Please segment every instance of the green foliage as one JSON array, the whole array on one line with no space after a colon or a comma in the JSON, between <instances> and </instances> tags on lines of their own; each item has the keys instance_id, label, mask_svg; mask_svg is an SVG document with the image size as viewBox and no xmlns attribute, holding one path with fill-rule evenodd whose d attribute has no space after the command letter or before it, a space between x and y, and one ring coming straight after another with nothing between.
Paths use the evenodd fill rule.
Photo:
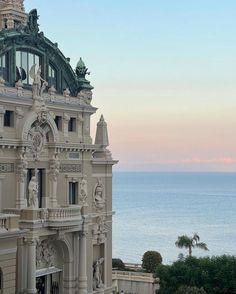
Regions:
<instances>
[{"instance_id":1,"label":"green foliage","mask_svg":"<svg viewBox=\"0 0 236 294\"><path fill-rule=\"evenodd\" d=\"M142 260L142 267L147 271L145 272L151 273L155 273L156 270L158 265L160 265L162 262L162 257L159 252L155 251L148 251L144 253Z\"/></svg>"},{"instance_id":2,"label":"green foliage","mask_svg":"<svg viewBox=\"0 0 236 294\"><path fill-rule=\"evenodd\" d=\"M236 294L236 257L223 255L223 256L209 258L209 257L202 258L188 257L184 260L179 260L171 265L159 265L157 269L156 275L160 278L160 290L157 294L166 294L175 293L181 286L196 287L203 288L207 294Z\"/></svg>"},{"instance_id":3,"label":"green foliage","mask_svg":"<svg viewBox=\"0 0 236 294\"><path fill-rule=\"evenodd\" d=\"M178 238L176 242L175 243L176 246L180 248L184 248L188 249L189 253L189 256L192 256L192 249L196 247L204 250L208 250L206 243L202 242L199 242L200 238L198 234L195 233L192 238L186 235L178 236Z\"/></svg>"},{"instance_id":4,"label":"green foliage","mask_svg":"<svg viewBox=\"0 0 236 294\"><path fill-rule=\"evenodd\" d=\"M122 271L125 270L125 266L124 262L120 259L116 258L113 258L112 261L112 267L113 269L122 270Z\"/></svg>"},{"instance_id":5,"label":"green foliage","mask_svg":"<svg viewBox=\"0 0 236 294\"><path fill-rule=\"evenodd\" d=\"M206 294L205 290L202 288L193 287L187 286L182 286L174 293L177 294Z\"/></svg>"}]
</instances>

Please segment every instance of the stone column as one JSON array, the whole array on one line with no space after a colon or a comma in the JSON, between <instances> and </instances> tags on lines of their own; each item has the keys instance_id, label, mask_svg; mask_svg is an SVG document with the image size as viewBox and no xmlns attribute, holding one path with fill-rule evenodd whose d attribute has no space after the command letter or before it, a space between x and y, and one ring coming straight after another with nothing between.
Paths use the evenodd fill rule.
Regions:
<instances>
[{"instance_id":1,"label":"stone column","mask_svg":"<svg viewBox=\"0 0 236 294\"><path fill-rule=\"evenodd\" d=\"M86 294L88 293L87 284L87 254L86 250L87 246L87 232L83 231L82 230L79 234L79 293L82 294Z\"/></svg>"},{"instance_id":2,"label":"stone column","mask_svg":"<svg viewBox=\"0 0 236 294\"><path fill-rule=\"evenodd\" d=\"M57 181L59 173L60 165L59 159L57 154L55 154L53 159L50 162L49 180L50 185L49 186L50 205L52 207L57 207Z\"/></svg>"},{"instance_id":3,"label":"stone column","mask_svg":"<svg viewBox=\"0 0 236 294\"><path fill-rule=\"evenodd\" d=\"M78 114L77 119L77 132L78 136L81 140L82 137L83 127L83 120L84 122L83 117L83 116L80 112L80 114Z\"/></svg>"},{"instance_id":4,"label":"stone column","mask_svg":"<svg viewBox=\"0 0 236 294\"><path fill-rule=\"evenodd\" d=\"M70 118L69 114L65 113L64 112L64 116L63 119L64 117L63 129L64 137L68 137L68 123L70 119Z\"/></svg>"},{"instance_id":5,"label":"stone column","mask_svg":"<svg viewBox=\"0 0 236 294\"><path fill-rule=\"evenodd\" d=\"M3 184L2 183L3 179L4 181L5 175L1 175L0 173L0 212L1 212L3 208L2 199L3 199L2 186Z\"/></svg>"},{"instance_id":6,"label":"stone column","mask_svg":"<svg viewBox=\"0 0 236 294\"><path fill-rule=\"evenodd\" d=\"M4 124L4 118L5 110L2 105L1 107L0 105L0 134L4 133L3 132Z\"/></svg>"},{"instance_id":7,"label":"stone column","mask_svg":"<svg viewBox=\"0 0 236 294\"><path fill-rule=\"evenodd\" d=\"M28 259L27 278L27 294L35 294L37 293L36 286L36 240L34 239L31 239L27 240Z\"/></svg>"},{"instance_id":8,"label":"stone column","mask_svg":"<svg viewBox=\"0 0 236 294\"><path fill-rule=\"evenodd\" d=\"M18 163L17 168L17 191L16 204L16 208L21 208L19 209L26 208L27 206L27 200L25 196L26 194L26 189L27 189L26 185L27 171L28 163L24 156L22 156Z\"/></svg>"},{"instance_id":9,"label":"stone column","mask_svg":"<svg viewBox=\"0 0 236 294\"><path fill-rule=\"evenodd\" d=\"M16 283L17 289L17 293L22 294L23 294L26 287L26 283L25 277L26 273L25 269L25 265L27 261L27 257L25 255L25 247L26 245L22 237L17 240L17 285Z\"/></svg>"}]
</instances>

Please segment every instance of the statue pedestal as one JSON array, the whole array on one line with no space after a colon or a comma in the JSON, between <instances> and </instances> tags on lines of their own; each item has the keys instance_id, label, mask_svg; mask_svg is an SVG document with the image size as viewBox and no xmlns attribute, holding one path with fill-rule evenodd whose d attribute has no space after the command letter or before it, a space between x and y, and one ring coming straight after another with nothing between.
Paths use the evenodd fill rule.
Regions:
<instances>
[{"instance_id":1,"label":"statue pedestal","mask_svg":"<svg viewBox=\"0 0 236 294\"><path fill-rule=\"evenodd\" d=\"M83 215L87 215L88 213L88 204L87 203L83 204L83 205L81 209L81 214Z\"/></svg>"},{"instance_id":2,"label":"statue pedestal","mask_svg":"<svg viewBox=\"0 0 236 294\"><path fill-rule=\"evenodd\" d=\"M38 214L39 210L38 209L26 208L28 209L23 209L21 215L21 219L24 220L37 220L38 218Z\"/></svg>"},{"instance_id":3,"label":"statue pedestal","mask_svg":"<svg viewBox=\"0 0 236 294\"><path fill-rule=\"evenodd\" d=\"M104 289L102 288L100 289L93 290L93 294L104 294Z\"/></svg>"}]
</instances>

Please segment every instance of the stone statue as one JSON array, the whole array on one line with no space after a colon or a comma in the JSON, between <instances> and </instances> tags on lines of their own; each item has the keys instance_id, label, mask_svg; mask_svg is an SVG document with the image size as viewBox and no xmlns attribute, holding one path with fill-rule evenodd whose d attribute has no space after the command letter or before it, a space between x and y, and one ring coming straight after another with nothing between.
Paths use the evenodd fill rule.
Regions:
<instances>
[{"instance_id":1,"label":"stone statue","mask_svg":"<svg viewBox=\"0 0 236 294\"><path fill-rule=\"evenodd\" d=\"M103 286L102 277L102 263L104 262L104 258L101 258L96 261L95 262L93 268L93 289L95 290L101 288Z\"/></svg>"},{"instance_id":2,"label":"stone statue","mask_svg":"<svg viewBox=\"0 0 236 294\"><path fill-rule=\"evenodd\" d=\"M63 91L63 96L65 97L69 97L71 92L70 91L68 87Z\"/></svg>"},{"instance_id":3,"label":"stone statue","mask_svg":"<svg viewBox=\"0 0 236 294\"><path fill-rule=\"evenodd\" d=\"M48 84L43 78L42 80L41 73L41 67L40 65L36 73L35 72L35 71L37 64L35 64L31 67L30 72L30 76L33 80L32 90L33 94L33 98L42 97L42 94Z\"/></svg>"},{"instance_id":4,"label":"stone statue","mask_svg":"<svg viewBox=\"0 0 236 294\"><path fill-rule=\"evenodd\" d=\"M37 22L39 17L38 16L37 11L38 10L34 9L30 11L28 15L27 26L26 25L27 31L37 34L39 30L39 26Z\"/></svg>"},{"instance_id":5,"label":"stone statue","mask_svg":"<svg viewBox=\"0 0 236 294\"><path fill-rule=\"evenodd\" d=\"M87 196L87 185L86 174L82 179L80 183L80 199L82 202L86 202Z\"/></svg>"},{"instance_id":6,"label":"stone statue","mask_svg":"<svg viewBox=\"0 0 236 294\"><path fill-rule=\"evenodd\" d=\"M29 184L28 188L29 194L29 207L33 209L38 209L38 184L35 176L33 176L30 181Z\"/></svg>"},{"instance_id":7,"label":"stone statue","mask_svg":"<svg viewBox=\"0 0 236 294\"><path fill-rule=\"evenodd\" d=\"M104 189L101 179L98 179L98 181L95 187L94 192L94 201L95 205L98 209L102 209L103 208L105 204L104 197Z\"/></svg>"}]
</instances>

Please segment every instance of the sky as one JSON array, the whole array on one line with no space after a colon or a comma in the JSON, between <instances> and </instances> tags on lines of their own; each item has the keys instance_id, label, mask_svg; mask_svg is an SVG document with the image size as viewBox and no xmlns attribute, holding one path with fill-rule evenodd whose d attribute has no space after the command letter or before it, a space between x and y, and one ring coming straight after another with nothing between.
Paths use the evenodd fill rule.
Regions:
<instances>
[{"instance_id":1,"label":"sky","mask_svg":"<svg viewBox=\"0 0 236 294\"><path fill-rule=\"evenodd\" d=\"M94 87L92 104L99 109L92 119L92 133L94 137L98 119L102 113L108 124L110 147L114 159L119 159L119 164L114 169L118 171L193 171L236 172L236 0L230 0L112 0L69 0L65 1L47 0L25 0L26 11L36 8L38 9L40 28L51 41L57 42L64 55L71 58L71 65L74 69L81 56L91 72L88 78Z\"/></svg>"}]
</instances>

